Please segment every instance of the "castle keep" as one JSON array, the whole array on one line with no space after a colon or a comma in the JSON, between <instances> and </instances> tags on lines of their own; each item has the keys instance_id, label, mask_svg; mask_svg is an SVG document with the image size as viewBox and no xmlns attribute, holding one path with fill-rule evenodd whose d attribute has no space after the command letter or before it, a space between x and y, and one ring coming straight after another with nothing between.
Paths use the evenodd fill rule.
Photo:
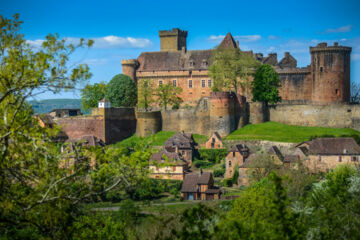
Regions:
<instances>
[{"instance_id":1,"label":"castle keep","mask_svg":"<svg viewBox=\"0 0 360 240\"><path fill-rule=\"evenodd\" d=\"M334 42L334 46L329 46L325 43L320 43L315 47L310 47L311 61L310 65L304 68L298 68L296 59L287 51L283 57L279 62L276 53L272 53L265 57L260 53L249 52L259 61L264 64L269 64L275 67L280 76L281 82L280 95L285 103L306 103L319 104L346 103L350 101L350 58L351 48L337 45L339 44ZM188 51L186 42L187 32L176 28L168 31L159 31L161 45L159 52L143 52L137 59L125 60L122 61L123 73L131 77L135 82L145 78L151 79L156 87L160 84L170 83L183 89L180 97L184 100L184 104L196 105L201 98L210 96L212 82L207 73L210 63L213 50L194 50ZM229 32L219 46L230 48L238 48L238 44L234 40ZM240 90L239 94L244 95Z\"/></svg>"}]
</instances>

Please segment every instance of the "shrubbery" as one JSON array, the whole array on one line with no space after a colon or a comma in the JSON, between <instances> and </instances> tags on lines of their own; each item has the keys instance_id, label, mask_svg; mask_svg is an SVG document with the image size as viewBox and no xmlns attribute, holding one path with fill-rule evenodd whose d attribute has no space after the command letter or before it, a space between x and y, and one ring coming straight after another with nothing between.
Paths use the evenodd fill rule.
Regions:
<instances>
[{"instance_id":1,"label":"shrubbery","mask_svg":"<svg viewBox=\"0 0 360 240\"><path fill-rule=\"evenodd\" d=\"M223 177L225 173L226 169L222 168L220 169L213 170L215 171L213 173L214 177Z\"/></svg>"},{"instance_id":2,"label":"shrubbery","mask_svg":"<svg viewBox=\"0 0 360 240\"><path fill-rule=\"evenodd\" d=\"M229 179L224 179L223 182L224 186L227 187L232 187L233 183L233 182L232 178L227 178Z\"/></svg>"},{"instance_id":3,"label":"shrubbery","mask_svg":"<svg viewBox=\"0 0 360 240\"><path fill-rule=\"evenodd\" d=\"M227 150L225 149L200 149L198 150L199 154L199 159L204 160L206 160L213 163L220 163L222 159L224 159L225 158L227 154Z\"/></svg>"}]
</instances>

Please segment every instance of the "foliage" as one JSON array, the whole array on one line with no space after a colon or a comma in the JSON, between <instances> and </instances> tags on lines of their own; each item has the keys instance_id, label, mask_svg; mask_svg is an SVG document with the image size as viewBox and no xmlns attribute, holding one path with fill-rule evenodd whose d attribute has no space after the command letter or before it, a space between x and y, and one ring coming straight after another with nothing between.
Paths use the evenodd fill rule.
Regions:
<instances>
[{"instance_id":1,"label":"foliage","mask_svg":"<svg viewBox=\"0 0 360 240\"><path fill-rule=\"evenodd\" d=\"M202 144L206 142L209 138L208 136L197 134L193 134L194 141L198 144Z\"/></svg>"},{"instance_id":2,"label":"foliage","mask_svg":"<svg viewBox=\"0 0 360 240\"><path fill-rule=\"evenodd\" d=\"M206 160L199 160L195 158L192 164L194 166L197 168L209 168L213 166L215 164Z\"/></svg>"},{"instance_id":3,"label":"foliage","mask_svg":"<svg viewBox=\"0 0 360 240\"><path fill-rule=\"evenodd\" d=\"M258 68L255 74L254 79L252 83L252 89L253 101L257 101L274 104L280 101L281 101L281 97L279 95L280 80L279 75L271 65L265 64Z\"/></svg>"},{"instance_id":4,"label":"foliage","mask_svg":"<svg viewBox=\"0 0 360 240\"><path fill-rule=\"evenodd\" d=\"M232 187L233 183L233 179L231 178L226 178L228 179L224 179L223 182L224 186L227 187Z\"/></svg>"},{"instance_id":5,"label":"foliage","mask_svg":"<svg viewBox=\"0 0 360 240\"><path fill-rule=\"evenodd\" d=\"M234 167L234 173L232 178L232 182L233 184L237 184L238 183L239 173L239 167L240 166L236 165Z\"/></svg>"},{"instance_id":6,"label":"foliage","mask_svg":"<svg viewBox=\"0 0 360 240\"><path fill-rule=\"evenodd\" d=\"M257 182L266 177L272 172L280 168L281 167L280 163L276 164L274 160L275 159L272 159L270 155L266 154L257 154L255 158L251 160L248 165L248 171L247 169L246 174L249 178L249 180L252 184L252 182Z\"/></svg>"},{"instance_id":7,"label":"foliage","mask_svg":"<svg viewBox=\"0 0 360 240\"><path fill-rule=\"evenodd\" d=\"M147 112L149 109L155 101L154 98L155 90L152 81L149 79L140 79L138 85L138 100L137 107L141 109L145 109Z\"/></svg>"},{"instance_id":8,"label":"foliage","mask_svg":"<svg viewBox=\"0 0 360 240\"><path fill-rule=\"evenodd\" d=\"M261 64L256 60L254 59L252 55L244 52L237 48L217 48L214 52L211 60L211 64L209 67L209 77L213 80L213 84L212 91L225 91L232 90L237 93L240 88L246 96L250 87L250 83L249 78L253 71Z\"/></svg>"},{"instance_id":9,"label":"foliage","mask_svg":"<svg viewBox=\"0 0 360 240\"><path fill-rule=\"evenodd\" d=\"M224 168L220 168L222 169L215 169L213 173L214 177L223 177L225 173L226 169Z\"/></svg>"},{"instance_id":10,"label":"foliage","mask_svg":"<svg viewBox=\"0 0 360 240\"><path fill-rule=\"evenodd\" d=\"M87 84L81 91L81 104L83 109L88 110L92 108L96 108L98 106L98 102L104 98L105 97L106 89L107 85L103 82L99 83L96 83L92 85L91 84Z\"/></svg>"},{"instance_id":11,"label":"foliage","mask_svg":"<svg viewBox=\"0 0 360 240\"><path fill-rule=\"evenodd\" d=\"M349 128L336 128L314 127L310 127L290 125L283 124L275 122L265 122L267 123L255 124L250 124L240 129L236 130L226 137L226 140L264 140L284 142L291 142L295 143L309 140L315 135L319 137L329 135L336 137L347 136L360 136L360 132Z\"/></svg>"},{"instance_id":12,"label":"foliage","mask_svg":"<svg viewBox=\"0 0 360 240\"><path fill-rule=\"evenodd\" d=\"M200 149L198 150L200 159L210 161L208 162L216 163L220 163L226 157L227 153L227 149Z\"/></svg>"},{"instance_id":13,"label":"foliage","mask_svg":"<svg viewBox=\"0 0 360 240\"><path fill-rule=\"evenodd\" d=\"M160 85L159 85L155 92L156 100L157 104L161 107L162 107L166 110L168 105L175 106L179 105L183 100L177 95L182 92L182 88L174 86L171 84L162 84Z\"/></svg>"},{"instance_id":14,"label":"foliage","mask_svg":"<svg viewBox=\"0 0 360 240\"><path fill-rule=\"evenodd\" d=\"M108 84L106 90L106 98L111 102L111 106L114 107L133 107L136 105L137 99L137 88L136 84L129 76L122 74L118 74L113 77Z\"/></svg>"}]
</instances>

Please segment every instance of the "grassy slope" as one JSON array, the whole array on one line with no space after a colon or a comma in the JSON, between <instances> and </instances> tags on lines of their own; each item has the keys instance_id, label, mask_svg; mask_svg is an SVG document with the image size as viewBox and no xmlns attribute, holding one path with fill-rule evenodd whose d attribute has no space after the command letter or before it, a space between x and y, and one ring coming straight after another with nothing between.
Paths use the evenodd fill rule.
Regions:
<instances>
[{"instance_id":1,"label":"grassy slope","mask_svg":"<svg viewBox=\"0 0 360 240\"><path fill-rule=\"evenodd\" d=\"M176 132L168 131L161 131L153 135L143 138L138 137L134 135L118 143L120 145L126 146L130 146L134 145L143 139L151 144L151 146L163 146L166 140L173 136ZM208 138L207 136L197 134L193 134L193 135L195 142L199 143L200 144L205 142Z\"/></svg>"},{"instance_id":2,"label":"grassy slope","mask_svg":"<svg viewBox=\"0 0 360 240\"><path fill-rule=\"evenodd\" d=\"M236 130L226 137L226 140L264 140L284 142L299 142L306 141L315 136L321 137L322 136L329 136L329 135L337 137L344 136L360 136L360 132L352 129L346 128L335 128L313 127L296 126L283 124L274 122L267 122L260 124L254 124L248 125L241 129Z\"/></svg>"}]
</instances>

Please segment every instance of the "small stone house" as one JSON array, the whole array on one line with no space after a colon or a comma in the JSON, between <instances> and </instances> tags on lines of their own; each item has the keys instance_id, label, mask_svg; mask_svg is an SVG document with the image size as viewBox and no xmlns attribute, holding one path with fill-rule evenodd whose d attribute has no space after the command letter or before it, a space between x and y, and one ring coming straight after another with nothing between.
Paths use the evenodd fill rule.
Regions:
<instances>
[{"instance_id":1,"label":"small stone house","mask_svg":"<svg viewBox=\"0 0 360 240\"><path fill-rule=\"evenodd\" d=\"M313 140L300 143L295 147L302 153L307 156L307 161L306 159L305 164L311 172L326 172L334 168L338 165L343 164L350 164L355 165L359 164L360 152L360 147L353 138L318 138Z\"/></svg>"},{"instance_id":2,"label":"small stone house","mask_svg":"<svg viewBox=\"0 0 360 240\"><path fill-rule=\"evenodd\" d=\"M243 164L245 160L249 155L249 148L244 144L237 144L239 145L232 146L227 155L225 159L225 167L226 169L224 177L226 178L230 178L233 176L234 172L234 167L236 166L240 167L239 166Z\"/></svg>"},{"instance_id":3,"label":"small stone house","mask_svg":"<svg viewBox=\"0 0 360 240\"><path fill-rule=\"evenodd\" d=\"M179 132L172 136L172 137L165 141L164 145L164 149L168 152L174 152L179 154L183 160L187 161L190 167L193 157L193 152L195 144L192 134L188 134L183 132Z\"/></svg>"},{"instance_id":4,"label":"small stone house","mask_svg":"<svg viewBox=\"0 0 360 240\"><path fill-rule=\"evenodd\" d=\"M150 161L149 169L151 178L162 179L183 180L184 176L187 172L189 168L188 166L188 162L182 159L181 155L175 152L169 152L165 149L164 149L158 153L152 155Z\"/></svg>"},{"instance_id":5,"label":"small stone house","mask_svg":"<svg viewBox=\"0 0 360 240\"><path fill-rule=\"evenodd\" d=\"M76 116L82 115L81 110L79 109L53 109L50 113L49 111L49 115L54 118L60 118Z\"/></svg>"},{"instance_id":6,"label":"small stone house","mask_svg":"<svg viewBox=\"0 0 360 240\"><path fill-rule=\"evenodd\" d=\"M219 149L223 148L223 144L221 138L221 136L217 133L219 132L214 132L207 142L205 144L205 148L208 149Z\"/></svg>"},{"instance_id":7,"label":"small stone house","mask_svg":"<svg viewBox=\"0 0 360 240\"><path fill-rule=\"evenodd\" d=\"M193 173L193 174L186 174L183 182L181 191L181 195L184 200L215 200L220 199L221 194L221 190L217 187L214 186L214 180L211 172L202 172L201 170L200 174Z\"/></svg>"}]
</instances>

